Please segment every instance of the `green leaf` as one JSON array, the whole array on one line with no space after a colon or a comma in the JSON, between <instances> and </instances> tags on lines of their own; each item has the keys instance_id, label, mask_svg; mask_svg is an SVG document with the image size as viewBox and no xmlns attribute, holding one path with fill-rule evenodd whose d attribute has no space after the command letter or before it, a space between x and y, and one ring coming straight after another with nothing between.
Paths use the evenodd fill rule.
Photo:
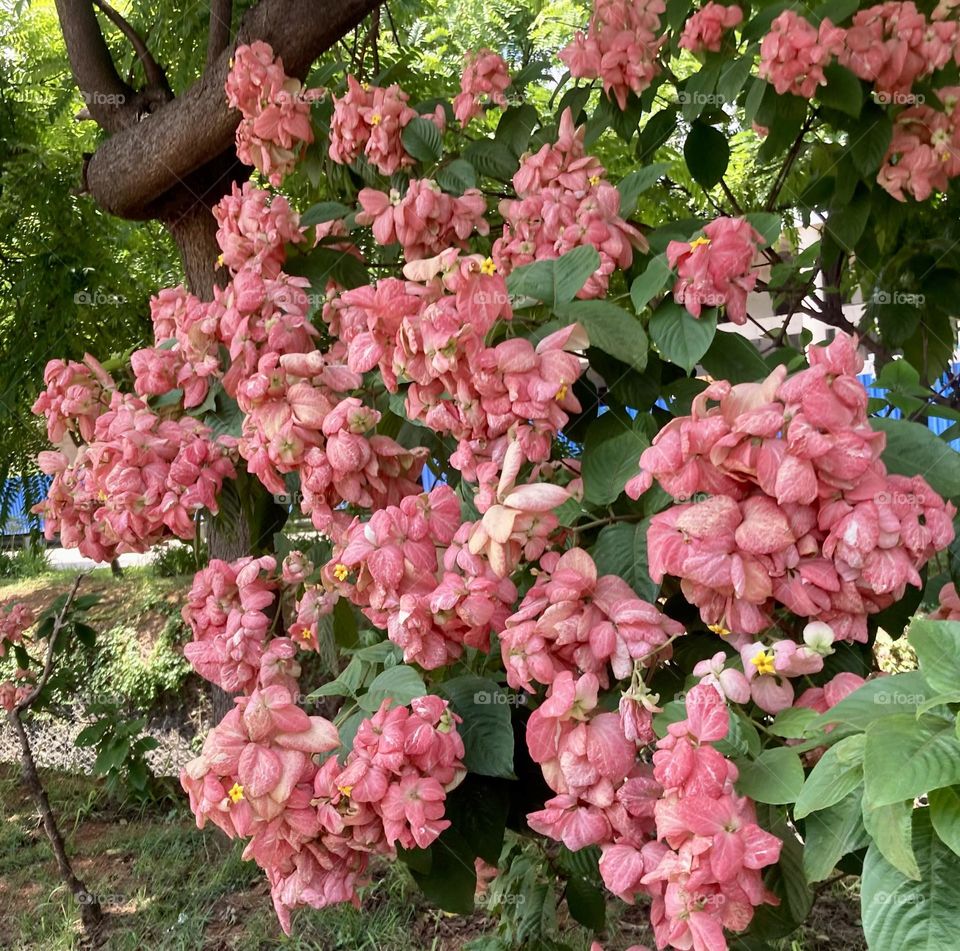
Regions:
<instances>
[{"instance_id":1,"label":"green leaf","mask_svg":"<svg viewBox=\"0 0 960 951\"><path fill-rule=\"evenodd\" d=\"M960 622L952 621L935 621L925 618L917 617L911 622L908 634L909 641L916 651L921 672L929 686L942 694L955 694L960 687Z\"/></svg>"},{"instance_id":2,"label":"green leaf","mask_svg":"<svg viewBox=\"0 0 960 951\"><path fill-rule=\"evenodd\" d=\"M431 163L439 161L442 153L442 139L440 131L435 122L423 117L415 117L404 128L401 135L402 144L407 153L415 159L425 163Z\"/></svg>"},{"instance_id":3,"label":"green leaf","mask_svg":"<svg viewBox=\"0 0 960 951\"><path fill-rule=\"evenodd\" d=\"M689 373L708 350L716 333L717 317L715 309L705 310L698 319L694 317L673 300L662 303L649 322L650 337L663 357Z\"/></svg>"},{"instance_id":4,"label":"green leaf","mask_svg":"<svg viewBox=\"0 0 960 951\"><path fill-rule=\"evenodd\" d=\"M841 111L854 117L859 117L863 103L863 95L860 82L850 70L836 63L832 63L823 68L824 75L827 80L826 85L818 88L816 95L822 105Z\"/></svg>"},{"instance_id":5,"label":"green leaf","mask_svg":"<svg viewBox=\"0 0 960 951\"><path fill-rule=\"evenodd\" d=\"M864 763L864 774L867 799L876 806L914 798L932 790L960 782L960 741L956 734L954 721L926 714L918 718L911 714L900 714L872 724L868 727Z\"/></svg>"},{"instance_id":6,"label":"green leaf","mask_svg":"<svg viewBox=\"0 0 960 951\"><path fill-rule=\"evenodd\" d=\"M599 254L593 246L583 245L555 259L538 261L515 269L507 278L507 286L510 293L516 297L526 296L540 301L552 308L571 302L589 278L600 266Z\"/></svg>"},{"instance_id":7,"label":"green leaf","mask_svg":"<svg viewBox=\"0 0 960 951\"><path fill-rule=\"evenodd\" d=\"M350 253L320 245L303 255L289 257L284 269L289 273L309 279L312 293L323 294L329 281L334 280L349 289L365 285L369 282L369 275L365 266Z\"/></svg>"},{"instance_id":8,"label":"green leaf","mask_svg":"<svg viewBox=\"0 0 960 951\"><path fill-rule=\"evenodd\" d=\"M818 810L829 808L843 799L863 783L863 764L866 739L865 734L858 734L841 740L826 751L807 778L797 799L793 815L799 820Z\"/></svg>"},{"instance_id":9,"label":"green leaf","mask_svg":"<svg viewBox=\"0 0 960 951\"><path fill-rule=\"evenodd\" d=\"M871 204L870 193L860 188L852 200L842 207L831 210L826 221L825 233L830 236L845 253L851 253L865 230L869 217Z\"/></svg>"},{"instance_id":10,"label":"green leaf","mask_svg":"<svg viewBox=\"0 0 960 951\"><path fill-rule=\"evenodd\" d=\"M651 115L641 131L637 151L637 157L641 164L647 164L651 162L656 151L673 135L677 128L678 111L677 107L669 107Z\"/></svg>"},{"instance_id":11,"label":"green leaf","mask_svg":"<svg viewBox=\"0 0 960 951\"><path fill-rule=\"evenodd\" d=\"M763 379L770 373L769 368L760 355L754 343L735 330L725 331L718 329L708 349L700 361L705 369L718 379L726 379L734 383L751 382Z\"/></svg>"},{"instance_id":12,"label":"green leaf","mask_svg":"<svg viewBox=\"0 0 960 951\"><path fill-rule=\"evenodd\" d=\"M571 915L578 923L591 930L598 931L604 929L606 918L606 902L603 891L598 886L577 877L572 877L566 881L565 896L568 908Z\"/></svg>"},{"instance_id":13,"label":"green leaf","mask_svg":"<svg viewBox=\"0 0 960 951\"><path fill-rule=\"evenodd\" d=\"M730 152L727 137L720 131L699 121L693 123L684 145L684 157L692 177L705 189L713 188L723 178L729 162Z\"/></svg>"},{"instance_id":14,"label":"green leaf","mask_svg":"<svg viewBox=\"0 0 960 951\"><path fill-rule=\"evenodd\" d=\"M454 195L459 196L469 189L475 188L477 184L476 172L473 166L467 161L463 159L456 159L437 170L435 177L436 181L445 192Z\"/></svg>"},{"instance_id":15,"label":"green leaf","mask_svg":"<svg viewBox=\"0 0 960 951\"><path fill-rule=\"evenodd\" d=\"M780 214L771 212L750 213L745 216L750 225L763 236L768 245L773 245L779 238L783 229L782 218Z\"/></svg>"},{"instance_id":16,"label":"green leaf","mask_svg":"<svg viewBox=\"0 0 960 951\"><path fill-rule=\"evenodd\" d=\"M469 846L473 853L493 865L498 865L503 847L506 825L510 810L512 782L479 775L471 771L457 787L447 795L444 808L444 815Z\"/></svg>"},{"instance_id":17,"label":"green leaf","mask_svg":"<svg viewBox=\"0 0 960 951\"><path fill-rule=\"evenodd\" d=\"M839 724L862 731L875 721L905 714L915 714L919 706L935 695L919 671L910 671L891 676L878 678L862 685L832 708L818 718L817 727L833 724Z\"/></svg>"},{"instance_id":18,"label":"green leaf","mask_svg":"<svg viewBox=\"0 0 960 951\"><path fill-rule=\"evenodd\" d=\"M505 182L509 182L519 165L519 159L502 143L487 139L482 139L470 144L464 152L463 157L478 171L485 176Z\"/></svg>"},{"instance_id":19,"label":"green leaf","mask_svg":"<svg viewBox=\"0 0 960 951\"><path fill-rule=\"evenodd\" d=\"M913 815L912 845L921 877L921 881L911 881L887 860L875 844L866 851L861 882L861 911L864 931L870 951L904 951L908 949L944 949L960 947L960 858L943 844L934 831L928 809L917 809Z\"/></svg>"},{"instance_id":20,"label":"green leaf","mask_svg":"<svg viewBox=\"0 0 960 951\"><path fill-rule=\"evenodd\" d=\"M791 707L780 711L776 716L772 724L767 727L767 731L778 737L798 739L804 738L814 722L819 718L816 712L808 708L800 707Z\"/></svg>"},{"instance_id":21,"label":"green leaf","mask_svg":"<svg viewBox=\"0 0 960 951\"><path fill-rule=\"evenodd\" d=\"M946 497L960 496L960 455L947 443L940 439L924 425L900 419L870 418L872 428L886 434L886 447L881 458L891 473L902 475L922 475L936 492Z\"/></svg>"},{"instance_id":22,"label":"green leaf","mask_svg":"<svg viewBox=\"0 0 960 951\"><path fill-rule=\"evenodd\" d=\"M660 588L649 576L647 545L646 538L650 520L645 519L635 524L621 522L606 526L600 532L591 552L599 575L614 575L626 581L640 597L649 602L655 602Z\"/></svg>"},{"instance_id":23,"label":"green leaf","mask_svg":"<svg viewBox=\"0 0 960 951\"><path fill-rule=\"evenodd\" d=\"M655 184L670 167L670 163L664 162L658 162L646 167L635 170L624 177L616 186L621 195L620 206L620 216L627 219L633 214L637 207L639 196Z\"/></svg>"},{"instance_id":24,"label":"green leaf","mask_svg":"<svg viewBox=\"0 0 960 951\"><path fill-rule=\"evenodd\" d=\"M748 78L755 61L754 53L749 50L731 62L725 62L716 86L717 92L727 104L734 103Z\"/></svg>"},{"instance_id":25,"label":"green leaf","mask_svg":"<svg viewBox=\"0 0 960 951\"><path fill-rule=\"evenodd\" d=\"M893 124L885 110L869 105L863 112L858 122L848 133L848 150L854 167L865 179L876 175L882 163L891 142L893 131Z\"/></svg>"},{"instance_id":26,"label":"green leaf","mask_svg":"<svg viewBox=\"0 0 960 951\"><path fill-rule=\"evenodd\" d=\"M495 133L495 140L508 148L518 158L526 151L533 131L539 123L537 109L528 103L517 106L511 106L503 112Z\"/></svg>"},{"instance_id":27,"label":"green leaf","mask_svg":"<svg viewBox=\"0 0 960 951\"><path fill-rule=\"evenodd\" d=\"M913 807L913 801L898 802L874 807L864 799L862 806L863 821L867 832L885 858L908 878L915 880L920 880L920 873L912 847L911 834Z\"/></svg>"},{"instance_id":28,"label":"green leaf","mask_svg":"<svg viewBox=\"0 0 960 951\"><path fill-rule=\"evenodd\" d=\"M465 764L470 772L486 776L512 778L514 765L514 737L511 720L511 706L525 701L525 697L507 692L494 681L473 675L463 675L439 683L436 688L448 698L453 709L463 720L458 729L465 748Z\"/></svg>"},{"instance_id":29,"label":"green leaf","mask_svg":"<svg viewBox=\"0 0 960 951\"><path fill-rule=\"evenodd\" d=\"M589 504L603 505L613 502L620 496L627 481L637 475L640 455L650 445L646 435L629 420L624 420L612 412L607 412L598 418L587 430L582 460L582 473L585 499Z\"/></svg>"},{"instance_id":30,"label":"green leaf","mask_svg":"<svg viewBox=\"0 0 960 951\"><path fill-rule=\"evenodd\" d=\"M469 845L453 827L445 830L430 847L431 857L429 872L423 873L411 868L410 873L417 885L431 903L448 912L456 914L470 914L474 906L474 896L476 888L475 857Z\"/></svg>"},{"instance_id":31,"label":"green leaf","mask_svg":"<svg viewBox=\"0 0 960 951\"><path fill-rule=\"evenodd\" d=\"M659 254L652 258L643 273L634 280L631 289L631 299L635 309L639 313L644 309L650 300L664 290L673 279L674 275L667 262L666 254Z\"/></svg>"},{"instance_id":32,"label":"green leaf","mask_svg":"<svg viewBox=\"0 0 960 951\"><path fill-rule=\"evenodd\" d=\"M427 692L424 682L418 673L411 667L401 664L383 671L372 681L367 691L358 701L360 708L369 712L375 712L385 699L390 699L394 704L403 705L418 697L424 696Z\"/></svg>"},{"instance_id":33,"label":"green leaf","mask_svg":"<svg viewBox=\"0 0 960 951\"><path fill-rule=\"evenodd\" d=\"M757 759L738 762L740 774L737 786L741 794L746 795L758 802L777 804L795 802L804 782L803 768L798 754L787 747L778 747L764 750Z\"/></svg>"},{"instance_id":34,"label":"green leaf","mask_svg":"<svg viewBox=\"0 0 960 951\"><path fill-rule=\"evenodd\" d=\"M324 201L313 205L300 217L300 225L304 227L310 226L333 220L344 218L350 213L351 209L342 203L334 201Z\"/></svg>"},{"instance_id":35,"label":"green leaf","mask_svg":"<svg viewBox=\"0 0 960 951\"><path fill-rule=\"evenodd\" d=\"M607 300L575 301L557 306L554 312L567 322L577 321L586 329L591 347L595 347L640 371L646 368L649 345L646 333L641 322L622 308Z\"/></svg>"},{"instance_id":36,"label":"green leaf","mask_svg":"<svg viewBox=\"0 0 960 951\"><path fill-rule=\"evenodd\" d=\"M77 747L85 747L92 746L99 742L110 725L110 719L104 718L82 729L78 734L74 742Z\"/></svg>"},{"instance_id":37,"label":"green leaf","mask_svg":"<svg viewBox=\"0 0 960 951\"><path fill-rule=\"evenodd\" d=\"M955 853L960 855L960 790L956 785L931 791L928 796L933 826L941 840Z\"/></svg>"},{"instance_id":38,"label":"green leaf","mask_svg":"<svg viewBox=\"0 0 960 951\"><path fill-rule=\"evenodd\" d=\"M812 883L824 880L829 876L843 855L863 847L868 840L863 824L861 810L861 792L857 789L826 810L816 812L807 819L804 828L804 852L803 863L807 881Z\"/></svg>"}]
</instances>

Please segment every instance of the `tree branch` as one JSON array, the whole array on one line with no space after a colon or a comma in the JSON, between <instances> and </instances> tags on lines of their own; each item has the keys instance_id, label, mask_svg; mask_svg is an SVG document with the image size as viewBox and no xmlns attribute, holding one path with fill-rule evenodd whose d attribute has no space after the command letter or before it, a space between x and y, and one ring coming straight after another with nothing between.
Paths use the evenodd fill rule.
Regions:
<instances>
[{"instance_id":1,"label":"tree branch","mask_svg":"<svg viewBox=\"0 0 960 951\"><path fill-rule=\"evenodd\" d=\"M206 63L208 68L230 44L232 19L232 0L211 0Z\"/></svg>"},{"instance_id":2,"label":"tree branch","mask_svg":"<svg viewBox=\"0 0 960 951\"><path fill-rule=\"evenodd\" d=\"M86 166L86 188L104 210L128 219L168 218L181 213L191 202L201 201L194 182L211 177L199 174L203 168L234 149L234 133L240 116L226 106L224 86L229 69L230 51L225 49L185 93L158 109L134 128L124 129L103 142ZM237 43L248 43L259 39L268 42L282 59L287 73L303 78L313 61L379 4L381 0L343 0L335 5L319 7L313 0L261 0L245 14L238 30ZM72 5L79 0L58 0L58 5ZM229 188L228 179L221 183L222 193Z\"/></svg>"},{"instance_id":3,"label":"tree branch","mask_svg":"<svg viewBox=\"0 0 960 951\"><path fill-rule=\"evenodd\" d=\"M93 0L94 4L106 15L129 41L142 65L149 89L165 94L165 100L173 99L173 95L163 69L157 62L147 47L145 41L128 21L105 0Z\"/></svg>"}]
</instances>

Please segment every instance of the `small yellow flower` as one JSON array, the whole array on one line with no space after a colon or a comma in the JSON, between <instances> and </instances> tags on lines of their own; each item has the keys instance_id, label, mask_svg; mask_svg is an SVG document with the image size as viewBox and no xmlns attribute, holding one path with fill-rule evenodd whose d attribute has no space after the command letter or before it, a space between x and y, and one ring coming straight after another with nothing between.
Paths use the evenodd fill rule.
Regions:
<instances>
[{"instance_id":1,"label":"small yellow flower","mask_svg":"<svg viewBox=\"0 0 960 951\"><path fill-rule=\"evenodd\" d=\"M339 789L343 796L349 798L353 788L352 784L346 786L338 786L337 788Z\"/></svg>"},{"instance_id":2,"label":"small yellow flower","mask_svg":"<svg viewBox=\"0 0 960 951\"><path fill-rule=\"evenodd\" d=\"M592 186L597 186L601 180L599 175L594 175L589 177L589 184Z\"/></svg>"},{"instance_id":3,"label":"small yellow flower","mask_svg":"<svg viewBox=\"0 0 960 951\"><path fill-rule=\"evenodd\" d=\"M496 266L493 260L488 257L482 263L480 267L481 273L488 276L491 276L495 274L497 270Z\"/></svg>"},{"instance_id":4,"label":"small yellow flower","mask_svg":"<svg viewBox=\"0 0 960 951\"><path fill-rule=\"evenodd\" d=\"M244 798L243 791L243 786L236 782L228 792L229 797L234 804Z\"/></svg>"},{"instance_id":5,"label":"small yellow flower","mask_svg":"<svg viewBox=\"0 0 960 951\"><path fill-rule=\"evenodd\" d=\"M344 583L349 575L349 569L342 563L337 563L334 567L333 571L334 577L339 581Z\"/></svg>"},{"instance_id":6,"label":"small yellow flower","mask_svg":"<svg viewBox=\"0 0 960 951\"><path fill-rule=\"evenodd\" d=\"M562 382L555 396L555 400L559 402L563 401L567 395L568 389L568 385L566 382Z\"/></svg>"},{"instance_id":7,"label":"small yellow flower","mask_svg":"<svg viewBox=\"0 0 960 951\"><path fill-rule=\"evenodd\" d=\"M373 114L370 118L370 124L375 127L379 125L382 120L382 116L379 114Z\"/></svg>"},{"instance_id":8,"label":"small yellow flower","mask_svg":"<svg viewBox=\"0 0 960 951\"><path fill-rule=\"evenodd\" d=\"M310 641L312 637L312 633L309 628L305 628L300 634L301 639L306 642Z\"/></svg>"},{"instance_id":9,"label":"small yellow flower","mask_svg":"<svg viewBox=\"0 0 960 951\"><path fill-rule=\"evenodd\" d=\"M216 263L217 267L222 267L224 264L224 257L222 253L216 258Z\"/></svg>"},{"instance_id":10,"label":"small yellow flower","mask_svg":"<svg viewBox=\"0 0 960 951\"><path fill-rule=\"evenodd\" d=\"M729 636L731 632L721 624L708 625L708 629L712 632L722 637Z\"/></svg>"},{"instance_id":11,"label":"small yellow flower","mask_svg":"<svg viewBox=\"0 0 960 951\"><path fill-rule=\"evenodd\" d=\"M772 651L763 650L759 652L751 659L751 663L756 667L759 674L764 675L775 675L774 656Z\"/></svg>"},{"instance_id":12,"label":"small yellow flower","mask_svg":"<svg viewBox=\"0 0 960 951\"><path fill-rule=\"evenodd\" d=\"M700 236L695 239L689 243L690 249L694 250L698 247L710 244L710 239L704 236Z\"/></svg>"}]
</instances>

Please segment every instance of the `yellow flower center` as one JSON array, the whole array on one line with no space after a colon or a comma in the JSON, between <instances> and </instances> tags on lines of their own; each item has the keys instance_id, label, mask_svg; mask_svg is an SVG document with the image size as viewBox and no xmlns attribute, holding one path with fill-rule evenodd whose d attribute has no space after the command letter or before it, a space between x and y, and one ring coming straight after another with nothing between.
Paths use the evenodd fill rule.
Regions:
<instances>
[{"instance_id":1,"label":"yellow flower center","mask_svg":"<svg viewBox=\"0 0 960 951\"><path fill-rule=\"evenodd\" d=\"M722 637L729 636L731 632L721 624L708 625L708 629L712 632Z\"/></svg>"},{"instance_id":2,"label":"yellow flower center","mask_svg":"<svg viewBox=\"0 0 960 951\"><path fill-rule=\"evenodd\" d=\"M353 788L352 784L346 786L338 786L337 788L339 789L343 796L349 798Z\"/></svg>"},{"instance_id":3,"label":"yellow flower center","mask_svg":"<svg viewBox=\"0 0 960 951\"><path fill-rule=\"evenodd\" d=\"M228 792L229 797L234 804L244 798L243 791L243 786L236 782Z\"/></svg>"},{"instance_id":4,"label":"yellow flower center","mask_svg":"<svg viewBox=\"0 0 960 951\"><path fill-rule=\"evenodd\" d=\"M222 253L216 258L216 263L217 267L222 267L224 264L224 257Z\"/></svg>"},{"instance_id":5,"label":"yellow flower center","mask_svg":"<svg viewBox=\"0 0 960 951\"><path fill-rule=\"evenodd\" d=\"M338 581L342 582L346 580L349 574L349 569L342 563L337 563L334 567L333 572L334 576Z\"/></svg>"},{"instance_id":6,"label":"yellow flower center","mask_svg":"<svg viewBox=\"0 0 960 951\"><path fill-rule=\"evenodd\" d=\"M310 628L305 628L300 634L301 639L306 642L310 642L312 635Z\"/></svg>"},{"instance_id":7,"label":"yellow flower center","mask_svg":"<svg viewBox=\"0 0 960 951\"><path fill-rule=\"evenodd\" d=\"M589 184L592 186L597 186L601 180L599 175L594 175L589 177Z\"/></svg>"},{"instance_id":8,"label":"yellow flower center","mask_svg":"<svg viewBox=\"0 0 960 951\"><path fill-rule=\"evenodd\" d=\"M759 652L751 659L751 663L755 666L759 674L764 675L772 675L775 673L774 658L773 652L764 650Z\"/></svg>"},{"instance_id":9,"label":"yellow flower center","mask_svg":"<svg viewBox=\"0 0 960 951\"><path fill-rule=\"evenodd\" d=\"M373 126L378 126L382 120L382 116L379 114L373 114L370 119L370 124Z\"/></svg>"},{"instance_id":10,"label":"yellow flower center","mask_svg":"<svg viewBox=\"0 0 960 951\"><path fill-rule=\"evenodd\" d=\"M491 276L495 274L497 270L496 266L493 260L488 257L482 263L480 267L481 273L488 276Z\"/></svg>"},{"instance_id":11,"label":"yellow flower center","mask_svg":"<svg viewBox=\"0 0 960 951\"><path fill-rule=\"evenodd\" d=\"M562 382L555 396L555 400L559 402L565 399L568 391L568 386L566 382Z\"/></svg>"},{"instance_id":12,"label":"yellow flower center","mask_svg":"<svg viewBox=\"0 0 960 951\"><path fill-rule=\"evenodd\" d=\"M701 246L707 245L710 243L710 239L704 236L700 236L695 239L689 243L690 249L693 250Z\"/></svg>"}]
</instances>

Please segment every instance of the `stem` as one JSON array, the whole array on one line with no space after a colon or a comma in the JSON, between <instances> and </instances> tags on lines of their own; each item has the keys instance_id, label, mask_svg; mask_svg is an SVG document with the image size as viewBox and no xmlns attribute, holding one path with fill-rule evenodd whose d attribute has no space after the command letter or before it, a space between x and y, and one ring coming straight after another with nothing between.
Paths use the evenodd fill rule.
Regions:
<instances>
[{"instance_id":1,"label":"stem","mask_svg":"<svg viewBox=\"0 0 960 951\"><path fill-rule=\"evenodd\" d=\"M617 522L632 522L641 521L647 516L637 513L622 515L612 515L605 518L594 520L581 525L573 526L573 531L578 533L609 524Z\"/></svg>"}]
</instances>

